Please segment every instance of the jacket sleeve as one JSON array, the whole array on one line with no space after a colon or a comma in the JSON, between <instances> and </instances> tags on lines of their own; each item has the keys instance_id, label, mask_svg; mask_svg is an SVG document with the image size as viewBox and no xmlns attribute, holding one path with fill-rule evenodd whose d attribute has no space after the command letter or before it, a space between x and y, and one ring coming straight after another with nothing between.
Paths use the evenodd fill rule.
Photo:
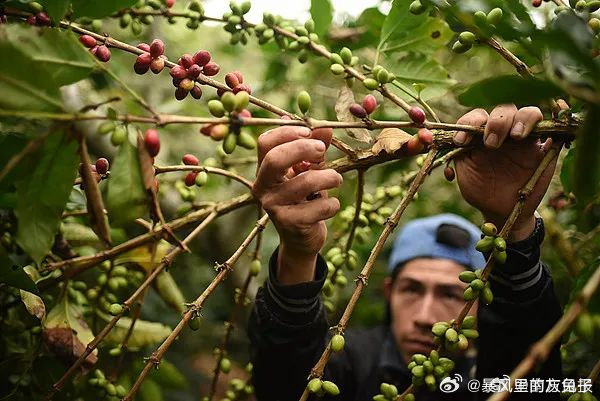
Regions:
<instances>
[{"instance_id":1,"label":"jacket sleeve","mask_svg":"<svg viewBox=\"0 0 600 401\"><path fill-rule=\"evenodd\" d=\"M314 281L293 285L282 285L277 282L276 271L277 249L269 260L269 276L264 285L258 290L248 326L251 360L253 364L253 379L257 399L262 401L281 400L291 401L299 399L306 385L308 375L324 349L329 337L329 327L320 296L320 292L327 276L327 266L325 261L319 254ZM347 366L332 367L328 364L326 374L341 387L344 379L338 374L331 378L332 371L346 370ZM340 401L344 398L336 397Z\"/></svg>"},{"instance_id":2,"label":"jacket sleeve","mask_svg":"<svg viewBox=\"0 0 600 401\"><path fill-rule=\"evenodd\" d=\"M494 296L493 302L489 305L480 304L478 315L480 337L478 341L477 370L477 378L481 383L490 378L502 378L513 370L527 354L532 344L542 338L561 317L562 310L553 289L553 284L549 269L540 260L540 246L544 237L543 219L537 218L535 231L530 237L522 241L507 245L507 262L502 266L497 266L490 276L490 283ZM527 377L527 392L517 393L514 387L511 399L532 401L559 400L559 393L546 392L550 379L562 380L561 362L559 348L560 344L556 344L552 349L547 360ZM530 392L530 379L543 379L543 393ZM487 399L491 394L480 392L479 399Z\"/></svg>"}]
</instances>

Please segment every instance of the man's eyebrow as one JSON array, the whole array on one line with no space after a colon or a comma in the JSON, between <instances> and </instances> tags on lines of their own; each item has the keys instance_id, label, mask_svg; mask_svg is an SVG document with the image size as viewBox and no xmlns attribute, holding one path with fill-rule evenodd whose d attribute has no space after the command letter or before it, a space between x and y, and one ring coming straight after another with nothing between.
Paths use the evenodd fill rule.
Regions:
<instances>
[{"instance_id":1,"label":"man's eyebrow","mask_svg":"<svg viewBox=\"0 0 600 401\"><path fill-rule=\"evenodd\" d=\"M440 284L435 287L437 288L443 290L462 291L460 292L464 291L464 287L460 286L462 285L454 284Z\"/></svg>"}]
</instances>

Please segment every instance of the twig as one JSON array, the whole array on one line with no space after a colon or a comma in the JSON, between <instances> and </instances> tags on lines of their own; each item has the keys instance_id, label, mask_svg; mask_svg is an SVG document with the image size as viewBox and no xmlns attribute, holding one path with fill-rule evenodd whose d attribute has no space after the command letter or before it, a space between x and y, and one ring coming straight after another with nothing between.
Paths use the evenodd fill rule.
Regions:
<instances>
[{"instance_id":1,"label":"twig","mask_svg":"<svg viewBox=\"0 0 600 401\"><path fill-rule=\"evenodd\" d=\"M268 215L265 214L256 224L256 225L240 246L228 260L219 266L219 271L213 280L197 299L189 305L188 311L184 314L182 319L167 338L152 354L132 387L128 393L121 401L132 400L152 368L158 366L163 356L190 320L197 317L205 301L214 290L225 278L229 272L257 234L263 230L268 221Z\"/></svg>"},{"instance_id":2,"label":"twig","mask_svg":"<svg viewBox=\"0 0 600 401\"><path fill-rule=\"evenodd\" d=\"M247 179L230 171L212 167L204 166L182 165L178 165L174 166L155 166L155 171L157 175L162 173L182 171L203 171L209 174L213 174L220 175L233 179L241 183L250 189L252 189L253 183Z\"/></svg>"},{"instance_id":3,"label":"twig","mask_svg":"<svg viewBox=\"0 0 600 401\"><path fill-rule=\"evenodd\" d=\"M356 280L356 287L336 328L339 332L343 332L358 300L373 268L374 268L375 262L385 243L397 225L402 215L425 179L432 165L438 150L434 147L429 152L422 166L403 199L387 221L385 227L373 248L365 265ZM310 372L310 378L322 377L324 368L328 361L331 353L330 344L328 344L322 354L319 360ZM299 401L306 401L310 394L307 388L305 389Z\"/></svg>"},{"instance_id":4,"label":"twig","mask_svg":"<svg viewBox=\"0 0 600 401\"><path fill-rule=\"evenodd\" d=\"M94 338L90 343L86 345L86 349L75 362L52 387L49 392L46 399L50 401L56 392L60 391L71 375L75 373L88 356L100 343L112 329L120 318L129 310L133 302L140 296L159 274L163 271L166 266L170 265L175 257L184 251L182 247L174 246L163 259L159 265L149 274L145 280L123 304L123 308L122 312L114 316L111 320ZM191 232L183 241L187 244L193 239L211 222L217 217L218 213L214 211Z\"/></svg>"}]
</instances>

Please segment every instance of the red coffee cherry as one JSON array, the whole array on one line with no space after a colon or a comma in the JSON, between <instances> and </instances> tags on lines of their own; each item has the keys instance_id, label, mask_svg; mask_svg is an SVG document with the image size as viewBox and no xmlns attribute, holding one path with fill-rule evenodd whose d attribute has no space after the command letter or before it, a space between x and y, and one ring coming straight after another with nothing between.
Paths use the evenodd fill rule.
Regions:
<instances>
[{"instance_id":1,"label":"red coffee cherry","mask_svg":"<svg viewBox=\"0 0 600 401\"><path fill-rule=\"evenodd\" d=\"M210 62L206 64L203 69L205 75L208 76L213 76L219 73L220 67L218 64L211 62Z\"/></svg>"},{"instance_id":2,"label":"red coffee cherry","mask_svg":"<svg viewBox=\"0 0 600 401\"><path fill-rule=\"evenodd\" d=\"M199 99L202 97L202 90L200 86L195 85L190 92L192 96L193 97L198 100Z\"/></svg>"},{"instance_id":3,"label":"red coffee cherry","mask_svg":"<svg viewBox=\"0 0 600 401\"><path fill-rule=\"evenodd\" d=\"M161 72L164 68L165 64L163 58L160 57L158 58L153 59L150 65L150 69L151 69L153 73L157 74Z\"/></svg>"},{"instance_id":4,"label":"red coffee cherry","mask_svg":"<svg viewBox=\"0 0 600 401\"><path fill-rule=\"evenodd\" d=\"M148 66L149 67L153 59L152 58L150 54L146 53L139 55L136 59L136 64Z\"/></svg>"},{"instance_id":5,"label":"red coffee cherry","mask_svg":"<svg viewBox=\"0 0 600 401\"><path fill-rule=\"evenodd\" d=\"M151 44L150 47L150 53L153 58L157 58L164 54L164 43L159 39L154 39Z\"/></svg>"},{"instance_id":6,"label":"red coffee cherry","mask_svg":"<svg viewBox=\"0 0 600 401\"><path fill-rule=\"evenodd\" d=\"M225 82L227 85L229 87L233 89L234 88L241 83L239 80L238 76L235 73L231 72L229 73L227 73L225 77Z\"/></svg>"},{"instance_id":7,"label":"red coffee cherry","mask_svg":"<svg viewBox=\"0 0 600 401\"><path fill-rule=\"evenodd\" d=\"M211 60L211 56L209 52L205 50L201 50L196 53L193 57L193 62L199 65L200 66L205 66Z\"/></svg>"},{"instance_id":8,"label":"red coffee cherry","mask_svg":"<svg viewBox=\"0 0 600 401\"><path fill-rule=\"evenodd\" d=\"M110 61L111 53L109 49L104 45L98 46L95 56L101 61L104 62Z\"/></svg>"},{"instance_id":9,"label":"red coffee cherry","mask_svg":"<svg viewBox=\"0 0 600 401\"><path fill-rule=\"evenodd\" d=\"M189 91L186 90L181 88L182 87L178 87L175 91L175 98L179 101L184 100L187 96L189 92Z\"/></svg>"},{"instance_id":10,"label":"red coffee cherry","mask_svg":"<svg viewBox=\"0 0 600 401\"><path fill-rule=\"evenodd\" d=\"M44 12L41 12L36 15L36 20L37 24L43 26L47 26L51 25L51 20L49 16Z\"/></svg>"},{"instance_id":11,"label":"red coffee cherry","mask_svg":"<svg viewBox=\"0 0 600 401\"><path fill-rule=\"evenodd\" d=\"M360 105L356 103L353 103L349 108L350 112L356 117L361 119L367 117L367 113L365 109Z\"/></svg>"},{"instance_id":12,"label":"red coffee cherry","mask_svg":"<svg viewBox=\"0 0 600 401\"><path fill-rule=\"evenodd\" d=\"M206 136L210 136L211 131L214 126L214 124L206 124L201 127L199 131L200 131L200 133Z\"/></svg>"},{"instance_id":13,"label":"red coffee cherry","mask_svg":"<svg viewBox=\"0 0 600 401\"><path fill-rule=\"evenodd\" d=\"M166 0L165 4L167 8L172 8L174 5L176 1L177 0Z\"/></svg>"},{"instance_id":14,"label":"red coffee cherry","mask_svg":"<svg viewBox=\"0 0 600 401\"><path fill-rule=\"evenodd\" d=\"M532 3L533 6L536 7L536 8L541 6L542 2L542 0L533 0Z\"/></svg>"},{"instance_id":15,"label":"red coffee cherry","mask_svg":"<svg viewBox=\"0 0 600 401\"><path fill-rule=\"evenodd\" d=\"M136 73L137 74L142 75L149 71L150 65L142 64L140 64L136 62L134 65L134 70Z\"/></svg>"},{"instance_id":16,"label":"red coffee cherry","mask_svg":"<svg viewBox=\"0 0 600 401\"><path fill-rule=\"evenodd\" d=\"M251 118L252 116L251 112L247 109L243 109L237 114L241 117L246 118Z\"/></svg>"},{"instance_id":17,"label":"red coffee cherry","mask_svg":"<svg viewBox=\"0 0 600 401\"><path fill-rule=\"evenodd\" d=\"M213 140L218 141L223 140L227 135L229 132L229 126L225 124L217 124L212 127L212 128L210 132L210 136Z\"/></svg>"},{"instance_id":18,"label":"red coffee cherry","mask_svg":"<svg viewBox=\"0 0 600 401\"><path fill-rule=\"evenodd\" d=\"M197 79L202 71L202 69L199 65L195 64L194 64L188 68L187 71L187 77L191 79Z\"/></svg>"},{"instance_id":19,"label":"red coffee cherry","mask_svg":"<svg viewBox=\"0 0 600 401\"><path fill-rule=\"evenodd\" d=\"M412 121L418 124L422 124L425 120L426 119L425 112L419 107L412 107L408 112L408 114Z\"/></svg>"},{"instance_id":20,"label":"red coffee cherry","mask_svg":"<svg viewBox=\"0 0 600 401\"><path fill-rule=\"evenodd\" d=\"M99 46L95 46L93 47L89 50L91 54L92 53L95 57L96 56L98 48L99 48Z\"/></svg>"},{"instance_id":21,"label":"red coffee cherry","mask_svg":"<svg viewBox=\"0 0 600 401\"><path fill-rule=\"evenodd\" d=\"M413 135L404 146L405 146L405 150L408 155L415 155L420 153L424 150L424 146L419 139L417 135Z\"/></svg>"},{"instance_id":22,"label":"red coffee cherry","mask_svg":"<svg viewBox=\"0 0 600 401\"><path fill-rule=\"evenodd\" d=\"M418 131L418 135L419 139L423 144L427 145L431 145L433 142L433 135L431 131L427 129L423 128Z\"/></svg>"},{"instance_id":23,"label":"red coffee cherry","mask_svg":"<svg viewBox=\"0 0 600 401\"><path fill-rule=\"evenodd\" d=\"M171 76L176 79L180 79L180 80L186 77L187 75L187 70L182 67L178 65L171 68L170 73Z\"/></svg>"},{"instance_id":24,"label":"red coffee cherry","mask_svg":"<svg viewBox=\"0 0 600 401\"><path fill-rule=\"evenodd\" d=\"M190 187L195 185L195 180L198 173L196 172L189 172L186 176L184 180L186 186Z\"/></svg>"},{"instance_id":25,"label":"red coffee cherry","mask_svg":"<svg viewBox=\"0 0 600 401\"><path fill-rule=\"evenodd\" d=\"M33 15L31 15L26 19L26 23L30 25L36 25L36 17Z\"/></svg>"},{"instance_id":26,"label":"red coffee cherry","mask_svg":"<svg viewBox=\"0 0 600 401\"><path fill-rule=\"evenodd\" d=\"M148 152L150 156L155 157L159 153L160 147L160 139L157 130L153 129L149 129L145 131L144 139L145 145Z\"/></svg>"},{"instance_id":27,"label":"red coffee cherry","mask_svg":"<svg viewBox=\"0 0 600 401\"><path fill-rule=\"evenodd\" d=\"M150 52L150 45L149 45L146 43L139 43L136 47L141 50L142 50L146 52Z\"/></svg>"},{"instance_id":28,"label":"red coffee cherry","mask_svg":"<svg viewBox=\"0 0 600 401\"><path fill-rule=\"evenodd\" d=\"M455 178L455 171L452 167L448 166L446 166L444 170L444 175L447 181L453 181Z\"/></svg>"},{"instance_id":29,"label":"red coffee cherry","mask_svg":"<svg viewBox=\"0 0 600 401\"><path fill-rule=\"evenodd\" d=\"M362 102L362 106L368 114L372 114L375 109L376 109L377 105L377 101L374 95L368 94L370 95L365 96Z\"/></svg>"},{"instance_id":30,"label":"red coffee cherry","mask_svg":"<svg viewBox=\"0 0 600 401\"><path fill-rule=\"evenodd\" d=\"M182 79L173 78L172 81L173 86L177 88L178 88L180 83L181 83Z\"/></svg>"},{"instance_id":31,"label":"red coffee cherry","mask_svg":"<svg viewBox=\"0 0 600 401\"><path fill-rule=\"evenodd\" d=\"M106 174L109 168L109 163L107 159L105 158L99 158L96 162L94 167L95 167L96 172L97 172L102 175Z\"/></svg>"},{"instance_id":32,"label":"red coffee cherry","mask_svg":"<svg viewBox=\"0 0 600 401\"><path fill-rule=\"evenodd\" d=\"M236 94L241 91L244 91L248 93L249 94L251 94L251 89L248 85L241 83L240 83L233 88L233 93Z\"/></svg>"},{"instance_id":33,"label":"red coffee cherry","mask_svg":"<svg viewBox=\"0 0 600 401\"><path fill-rule=\"evenodd\" d=\"M192 165L197 166L199 163L199 159L195 156L191 154L185 154L182 158L182 160L183 164L188 165Z\"/></svg>"},{"instance_id":34,"label":"red coffee cherry","mask_svg":"<svg viewBox=\"0 0 600 401\"><path fill-rule=\"evenodd\" d=\"M178 64L179 64L186 69L187 69L193 65L194 63L192 56L188 54L185 54L181 56L182 57L178 60Z\"/></svg>"},{"instance_id":35,"label":"red coffee cherry","mask_svg":"<svg viewBox=\"0 0 600 401\"><path fill-rule=\"evenodd\" d=\"M89 35L83 35L79 37L79 40L85 47L90 48L91 48L97 45L97 42L95 38Z\"/></svg>"}]
</instances>

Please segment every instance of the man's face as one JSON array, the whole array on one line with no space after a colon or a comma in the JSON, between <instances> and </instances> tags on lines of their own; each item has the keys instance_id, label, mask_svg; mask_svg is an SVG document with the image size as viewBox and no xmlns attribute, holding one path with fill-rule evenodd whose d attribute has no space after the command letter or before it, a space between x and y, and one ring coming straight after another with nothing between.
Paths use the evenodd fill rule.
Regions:
<instances>
[{"instance_id":1,"label":"man's face","mask_svg":"<svg viewBox=\"0 0 600 401\"><path fill-rule=\"evenodd\" d=\"M427 355L435 346L431 329L434 323L441 321L448 321L457 317L464 304L463 295L465 284L459 281L458 276L465 268L461 265L451 260L443 259L419 258L407 262L398 274L394 282L388 277L384 283L384 292L390 306L391 318L391 328L404 360L408 361L413 354L420 353Z\"/></svg>"}]
</instances>

